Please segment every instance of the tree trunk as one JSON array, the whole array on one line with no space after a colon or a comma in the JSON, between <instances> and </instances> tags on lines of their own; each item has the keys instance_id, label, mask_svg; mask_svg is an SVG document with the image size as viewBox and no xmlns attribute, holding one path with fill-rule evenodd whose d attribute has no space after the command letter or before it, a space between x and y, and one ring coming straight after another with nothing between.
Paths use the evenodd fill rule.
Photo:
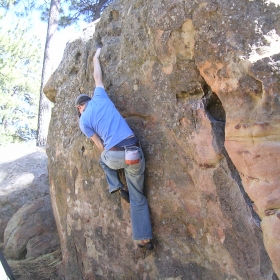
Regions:
<instances>
[{"instance_id":1,"label":"tree trunk","mask_svg":"<svg viewBox=\"0 0 280 280\"><path fill-rule=\"evenodd\" d=\"M93 20L94 21L98 19L99 17L100 19L101 14L101 10L103 7L108 1L109 0L99 0L99 2L95 5L97 6L96 9L95 14Z\"/></svg>"},{"instance_id":2,"label":"tree trunk","mask_svg":"<svg viewBox=\"0 0 280 280\"><path fill-rule=\"evenodd\" d=\"M49 123L51 115L51 103L46 97L43 92L43 89L47 81L50 77L51 73L51 62L50 51L52 48L54 35L57 30L58 26L60 5L61 0L51 0L49 16L48 23L48 27L45 46L43 65L40 92L39 111L38 115L37 142L36 141L37 146L46 146L48 130Z\"/></svg>"}]
</instances>

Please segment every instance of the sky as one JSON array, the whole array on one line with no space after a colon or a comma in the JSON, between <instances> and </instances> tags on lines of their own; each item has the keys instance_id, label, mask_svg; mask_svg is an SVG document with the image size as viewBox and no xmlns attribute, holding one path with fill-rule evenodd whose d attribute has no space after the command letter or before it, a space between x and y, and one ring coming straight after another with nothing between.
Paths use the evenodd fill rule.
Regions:
<instances>
[{"instance_id":1,"label":"sky","mask_svg":"<svg viewBox=\"0 0 280 280\"><path fill-rule=\"evenodd\" d=\"M62 58L63 54L66 44L73 36L81 30L87 25L82 20L79 24L79 26L75 25L59 30L54 38L55 42L55 49L51 51L52 53L51 58L52 56L52 67L54 71L57 68ZM42 22L40 19L40 12L36 11L32 11L32 18L31 22L33 27L31 32L34 32L41 42L42 48L42 52L44 51L47 29L47 22ZM5 20L7 20L7 25L15 23L15 16L12 11ZM263 0L267 5L274 4L277 6L280 6L280 0ZM270 39L274 42L275 37L268 35ZM279 47L279 37L277 37L277 50ZM43 0L37 0L39 4L43 2ZM256 59L256 58L252 56L252 59ZM251 0L249 1L255 1Z\"/></svg>"},{"instance_id":2,"label":"sky","mask_svg":"<svg viewBox=\"0 0 280 280\"><path fill-rule=\"evenodd\" d=\"M87 23L81 22L80 23L78 27L74 25L58 30L54 37L55 43L54 42L55 48L56 49L52 50L51 50L53 61L52 60L53 68L56 69L57 68L62 58L64 50L68 41L72 39L71 38L82 29L83 29L86 24ZM34 14L34 24L33 31L40 39L44 50L45 43L46 41L47 27L47 23L40 20L40 14L38 14L40 13Z\"/></svg>"},{"instance_id":3,"label":"sky","mask_svg":"<svg viewBox=\"0 0 280 280\"><path fill-rule=\"evenodd\" d=\"M266 0L264 1L268 4L274 3L276 6L280 6L280 0Z\"/></svg>"},{"instance_id":4,"label":"sky","mask_svg":"<svg viewBox=\"0 0 280 280\"><path fill-rule=\"evenodd\" d=\"M54 71L57 68L62 58L65 47L67 42L77 33L84 28L87 24L83 22L79 22L79 26L75 25L67 27L62 29L57 32L54 38L55 42L55 49L51 51L52 63L52 67ZM27 26L31 26L31 30L29 32L37 36L41 43L42 49L42 56L43 56L46 39L47 29L47 23L40 20L40 11L32 11L31 16L28 23L27 19L23 19L23 20ZM16 22L17 18L12 10L5 17L5 22L6 26L12 27Z\"/></svg>"}]
</instances>

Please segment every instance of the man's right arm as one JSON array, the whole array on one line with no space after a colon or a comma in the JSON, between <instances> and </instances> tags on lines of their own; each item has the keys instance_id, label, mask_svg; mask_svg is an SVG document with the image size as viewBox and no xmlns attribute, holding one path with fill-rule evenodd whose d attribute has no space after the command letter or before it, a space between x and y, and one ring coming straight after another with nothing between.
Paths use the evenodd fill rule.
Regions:
<instances>
[{"instance_id":1,"label":"man's right arm","mask_svg":"<svg viewBox=\"0 0 280 280\"><path fill-rule=\"evenodd\" d=\"M100 64L99 59L101 48L98 48L95 54L93 59L94 65L94 72L93 74L95 82L96 87L100 87L104 88L104 86L102 80L102 73Z\"/></svg>"},{"instance_id":2,"label":"man's right arm","mask_svg":"<svg viewBox=\"0 0 280 280\"><path fill-rule=\"evenodd\" d=\"M103 151L104 150L104 146L102 141L99 136L95 133L90 139L92 140L99 149L99 150Z\"/></svg>"}]
</instances>

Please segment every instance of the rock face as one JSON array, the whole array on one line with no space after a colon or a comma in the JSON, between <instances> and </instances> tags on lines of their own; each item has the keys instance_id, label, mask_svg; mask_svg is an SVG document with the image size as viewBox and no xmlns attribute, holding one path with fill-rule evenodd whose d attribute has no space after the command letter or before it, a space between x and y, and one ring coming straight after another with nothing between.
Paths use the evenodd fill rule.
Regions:
<instances>
[{"instance_id":1,"label":"rock face","mask_svg":"<svg viewBox=\"0 0 280 280\"><path fill-rule=\"evenodd\" d=\"M10 259L20 260L26 258L35 258L54 251L59 247L59 240L51 205L49 194L47 196L25 204L12 218L9 222L5 230L4 239L5 248L4 249L5 256Z\"/></svg>"},{"instance_id":2,"label":"rock face","mask_svg":"<svg viewBox=\"0 0 280 280\"><path fill-rule=\"evenodd\" d=\"M44 149L40 148L35 148L27 146L19 146L15 145L7 148L1 148L0 169L0 243L4 242L4 231L9 221L18 210L28 202L32 201L45 196L49 194L49 187L47 165L47 157Z\"/></svg>"},{"instance_id":3,"label":"rock face","mask_svg":"<svg viewBox=\"0 0 280 280\"><path fill-rule=\"evenodd\" d=\"M66 279L263 279L278 279L274 272L280 277L279 252L280 240L280 190L277 185L280 174L278 165L280 132L278 122L280 117L279 84L280 8L276 1L221 0L211 1L197 1L125 0L115 2L103 14L94 34L87 30L93 36L84 36L68 43L61 63L45 88L45 94L56 103L53 109L48 141L49 174L50 178L52 203L60 237ZM94 86L92 58L95 50L95 42L100 40L103 44L101 61L105 85L110 97L132 128L142 144L146 159L146 192L150 207L156 248L153 253L143 259L143 253L137 249L131 239L131 230L129 206L117 196L108 194L106 180L99 164L99 151L79 130L74 104L75 97L81 92L91 94Z\"/></svg>"},{"instance_id":4,"label":"rock face","mask_svg":"<svg viewBox=\"0 0 280 280\"><path fill-rule=\"evenodd\" d=\"M59 240L54 217L52 210L49 192L49 187L47 165L47 158L45 149L30 145L14 145L0 148L0 214L0 248L8 260L16 279L59 279L58 272L60 251Z\"/></svg>"}]
</instances>

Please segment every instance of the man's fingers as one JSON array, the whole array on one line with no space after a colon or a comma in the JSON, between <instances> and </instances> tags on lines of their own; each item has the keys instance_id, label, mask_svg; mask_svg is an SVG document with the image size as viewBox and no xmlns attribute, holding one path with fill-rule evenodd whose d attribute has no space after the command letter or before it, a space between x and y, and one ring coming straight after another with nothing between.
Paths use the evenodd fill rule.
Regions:
<instances>
[{"instance_id":1,"label":"man's fingers","mask_svg":"<svg viewBox=\"0 0 280 280\"><path fill-rule=\"evenodd\" d=\"M99 48L96 50L95 57L99 58L98 57L100 56L101 48Z\"/></svg>"}]
</instances>

